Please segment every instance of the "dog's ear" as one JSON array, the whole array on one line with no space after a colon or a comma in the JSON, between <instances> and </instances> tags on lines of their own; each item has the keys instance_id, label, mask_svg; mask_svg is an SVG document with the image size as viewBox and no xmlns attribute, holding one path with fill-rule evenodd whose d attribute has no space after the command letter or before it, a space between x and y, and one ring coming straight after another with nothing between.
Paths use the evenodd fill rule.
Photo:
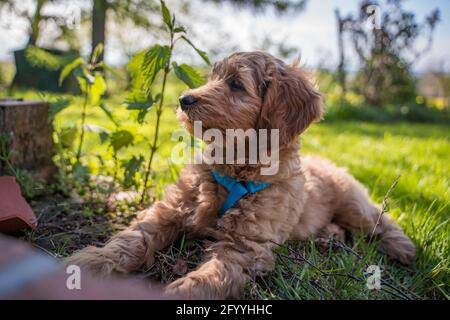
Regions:
<instances>
[{"instance_id":1,"label":"dog's ear","mask_svg":"<svg viewBox=\"0 0 450 320\"><path fill-rule=\"evenodd\" d=\"M321 95L316 89L306 72L295 65L281 66L277 64L271 67L272 70L268 72L266 86L261 112L257 126L258 129L279 129L280 145L287 144L295 137L302 133L312 122L320 119L323 111Z\"/></svg>"}]
</instances>

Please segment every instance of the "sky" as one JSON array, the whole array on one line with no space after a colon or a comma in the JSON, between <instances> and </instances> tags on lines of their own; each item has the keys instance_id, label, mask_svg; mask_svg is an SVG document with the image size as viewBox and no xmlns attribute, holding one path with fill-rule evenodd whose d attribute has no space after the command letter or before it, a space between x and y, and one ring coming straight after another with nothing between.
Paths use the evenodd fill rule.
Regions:
<instances>
[{"instance_id":1,"label":"sky","mask_svg":"<svg viewBox=\"0 0 450 320\"><path fill-rule=\"evenodd\" d=\"M201 1L191 1L191 14L187 16L180 15L180 20L186 23L193 39L200 46L207 47L215 59L219 59L237 50L259 50L264 49L272 53L276 54L275 48L262 46L265 38L269 38L274 42L283 43L285 47L292 47L297 48L294 55L300 55L304 64L314 67L320 65L332 68L337 65L337 37L334 10L338 7L343 14L356 11L358 0L309 0L305 12L280 17L270 10L263 13L257 13L244 9L240 9L227 5L218 5ZM409 0L405 2L405 7L415 12L420 20L435 8L439 8L441 12L441 21L435 30L433 45L430 52L414 64L414 69L419 72L425 71L430 67L444 60L450 60L450 0ZM121 65L128 59L125 53L141 49L153 43L154 39L144 31L131 28L119 28L113 25L109 25L110 35L106 57L106 62L115 65ZM27 35L24 31L24 25L14 20L8 29L0 22L0 61L12 61L12 52L23 47L27 39ZM180 59L186 59L189 63L202 61L186 53L188 48L182 48L179 54ZM348 53L350 62L357 60L352 50ZM83 53L89 52L89 41L83 44ZM88 30L80 30L80 34L84 34L87 40L89 34ZM168 0L169 6L178 0ZM4 21L5 15L0 17ZM48 38L41 41L45 43Z\"/></svg>"}]
</instances>

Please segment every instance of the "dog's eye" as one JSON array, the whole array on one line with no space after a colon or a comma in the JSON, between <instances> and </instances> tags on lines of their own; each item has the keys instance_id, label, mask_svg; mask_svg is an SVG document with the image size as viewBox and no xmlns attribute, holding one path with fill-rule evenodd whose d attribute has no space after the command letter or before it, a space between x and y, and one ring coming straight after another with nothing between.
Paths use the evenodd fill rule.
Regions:
<instances>
[{"instance_id":1,"label":"dog's eye","mask_svg":"<svg viewBox=\"0 0 450 320\"><path fill-rule=\"evenodd\" d=\"M244 88L242 84L239 80L235 79L232 79L229 83L229 85L231 89L231 90L235 91L239 91L244 90Z\"/></svg>"}]
</instances>

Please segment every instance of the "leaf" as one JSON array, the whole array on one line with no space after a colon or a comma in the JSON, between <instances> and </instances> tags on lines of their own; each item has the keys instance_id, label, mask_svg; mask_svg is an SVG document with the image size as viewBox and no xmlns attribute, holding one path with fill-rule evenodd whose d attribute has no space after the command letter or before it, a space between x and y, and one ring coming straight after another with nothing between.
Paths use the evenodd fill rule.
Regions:
<instances>
[{"instance_id":1,"label":"leaf","mask_svg":"<svg viewBox=\"0 0 450 320\"><path fill-rule=\"evenodd\" d=\"M132 87L135 89L141 89L142 86L144 81L143 78L142 66L143 64L144 58L148 50L143 50L133 55L127 65L127 69L130 75L131 75L132 83Z\"/></svg>"},{"instance_id":2,"label":"leaf","mask_svg":"<svg viewBox=\"0 0 450 320\"><path fill-rule=\"evenodd\" d=\"M157 44L148 50L145 55L143 60L142 67L144 78L145 83L147 88L150 88L155 78L159 71L167 66L170 60L171 54L171 49L167 46L162 46Z\"/></svg>"},{"instance_id":3,"label":"leaf","mask_svg":"<svg viewBox=\"0 0 450 320\"><path fill-rule=\"evenodd\" d=\"M111 131L103 127L97 125L91 124L85 124L84 127L86 131L96 133L99 135L100 140L102 144L106 142L111 134Z\"/></svg>"},{"instance_id":4,"label":"leaf","mask_svg":"<svg viewBox=\"0 0 450 320\"><path fill-rule=\"evenodd\" d=\"M110 145L113 149L115 153L119 151L119 150L132 144L134 140L134 136L130 131L124 130L118 130L120 131L115 131L110 137Z\"/></svg>"},{"instance_id":5,"label":"leaf","mask_svg":"<svg viewBox=\"0 0 450 320\"><path fill-rule=\"evenodd\" d=\"M104 47L103 43L99 43L94 49L94 50L91 57L91 64L95 64L103 52L104 51Z\"/></svg>"},{"instance_id":6,"label":"leaf","mask_svg":"<svg viewBox=\"0 0 450 320\"><path fill-rule=\"evenodd\" d=\"M60 73L59 81L59 85L61 86L63 82L72 71L79 66L84 64L84 60L80 57L67 64Z\"/></svg>"},{"instance_id":7,"label":"leaf","mask_svg":"<svg viewBox=\"0 0 450 320\"><path fill-rule=\"evenodd\" d=\"M187 37L183 35L181 38L182 39L188 43L197 53L208 65L211 65L210 61L206 53L207 52L205 52L201 50L196 47L195 46Z\"/></svg>"},{"instance_id":8,"label":"leaf","mask_svg":"<svg viewBox=\"0 0 450 320\"><path fill-rule=\"evenodd\" d=\"M125 104L126 104L128 110L136 110L148 108L155 103L151 95L148 95L144 92L140 91L138 92L133 92L129 94L125 100Z\"/></svg>"},{"instance_id":9,"label":"leaf","mask_svg":"<svg viewBox=\"0 0 450 320\"><path fill-rule=\"evenodd\" d=\"M148 50L148 49L137 52L137 53L132 56L132 57L127 64L127 68L131 75L134 76L141 72L140 71L143 63L144 58Z\"/></svg>"},{"instance_id":10,"label":"leaf","mask_svg":"<svg viewBox=\"0 0 450 320\"><path fill-rule=\"evenodd\" d=\"M138 172L142 165L144 161L144 158L141 154L138 159L135 155L131 159L122 162L121 167L124 168L124 176L123 185L126 189L127 188L131 187L132 185L136 185L135 177L137 172Z\"/></svg>"},{"instance_id":11,"label":"leaf","mask_svg":"<svg viewBox=\"0 0 450 320\"><path fill-rule=\"evenodd\" d=\"M173 65L176 76L191 88L196 88L204 84L205 80L195 69L188 65L186 64L178 65L174 61L172 65Z\"/></svg>"},{"instance_id":12,"label":"leaf","mask_svg":"<svg viewBox=\"0 0 450 320\"><path fill-rule=\"evenodd\" d=\"M100 140L101 144L103 144L110 138L110 134L106 132L100 132L99 135Z\"/></svg>"},{"instance_id":13,"label":"leaf","mask_svg":"<svg viewBox=\"0 0 450 320\"><path fill-rule=\"evenodd\" d=\"M164 1L161 0L161 8L163 20L164 22L168 27L171 31L173 29L173 25L171 19L171 14Z\"/></svg>"},{"instance_id":14,"label":"leaf","mask_svg":"<svg viewBox=\"0 0 450 320\"><path fill-rule=\"evenodd\" d=\"M109 133L111 132L107 129L103 127L97 125L91 124L85 124L84 127L86 131L97 133L106 132L104 133Z\"/></svg>"},{"instance_id":15,"label":"leaf","mask_svg":"<svg viewBox=\"0 0 450 320\"><path fill-rule=\"evenodd\" d=\"M97 78L86 70L84 68L82 71L81 77L85 79L89 85L93 85L96 79Z\"/></svg>"},{"instance_id":16,"label":"leaf","mask_svg":"<svg viewBox=\"0 0 450 320\"><path fill-rule=\"evenodd\" d=\"M112 112L110 108L106 104L102 102L101 104L100 102L100 107L111 121L117 126L118 126L118 122L115 120Z\"/></svg>"},{"instance_id":17,"label":"leaf","mask_svg":"<svg viewBox=\"0 0 450 320\"><path fill-rule=\"evenodd\" d=\"M76 127L65 127L60 130L57 135L59 143L61 144L63 148L71 148L73 145L78 131Z\"/></svg>"},{"instance_id":18,"label":"leaf","mask_svg":"<svg viewBox=\"0 0 450 320\"><path fill-rule=\"evenodd\" d=\"M179 26L177 27L173 30L175 34L176 33L186 33L186 30L184 26Z\"/></svg>"},{"instance_id":19,"label":"leaf","mask_svg":"<svg viewBox=\"0 0 450 320\"><path fill-rule=\"evenodd\" d=\"M77 79L81 92L82 90L82 93L85 93L87 91L88 85L86 79L83 77L79 76L75 78Z\"/></svg>"},{"instance_id":20,"label":"leaf","mask_svg":"<svg viewBox=\"0 0 450 320\"><path fill-rule=\"evenodd\" d=\"M100 73L97 73L91 86L90 90L91 100L91 104L95 106L99 104L101 96L106 92L106 87L107 89L106 83L103 77Z\"/></svg>"},{"instance_id":21,"label":"leaf","mask_svg":"<svg viewBox=\"0 0 450 320\"><path fill-rule=\"evenodd\" d=\"M84 127L86 131L97 133L99 134L100 141L102 144L106 142L110 136L111 134L110 130L100 126L91 124L86 124Z\"/></svg>"},{"instance_id":22,"label":"leaf","mask_svg":"<svg viewBox=\"0 0 450 320\"><path fill-rule=\"evenodd\" d=\"M79 68L75 68L73 72L79 84L80 90L84 93L88 92L90 88L90 86L92 86L95 81L95 77L92 75L86 70L84 68L78 67Z\"/></svg>"},{"instance_id":23,"label":"leaf","mask_svg":"<svg viewBox=\"0 0 450 320\"><path fill-rule=\"evenodd\" d=\"M137 118L138 123L142 124L146 115L151 107L159 100L158 96L153 100L152 96L141 91L137 92L133 92L126 97L125 103L128 110L139 110L138 116L138 120Z\"/></svg>"},{"instance_id":24,"label":"leaf","mask_svg":"<svg viewBox=\"0 0 450 320\"><path fill-rule=\"evenodd\" d=\"M52 102L49 102L49 119L54 119L55 116L60 112L71 105L71 100L67 99L57 98L57 100Z\"/></svg>"}]
</instances>

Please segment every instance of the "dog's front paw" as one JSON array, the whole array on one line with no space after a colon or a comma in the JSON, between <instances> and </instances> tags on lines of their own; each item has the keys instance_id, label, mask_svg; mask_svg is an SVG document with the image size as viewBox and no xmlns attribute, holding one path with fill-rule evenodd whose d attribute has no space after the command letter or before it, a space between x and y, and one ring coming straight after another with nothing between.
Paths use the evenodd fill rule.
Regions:
<instances>
[{"instance_id":1,"label":"dog's front paw","mask_svg":"<svg viewBox=\"0 0 450 320\"><path fill-rule=\"evenodd\" d=\"M179 279L171 283L165 288L165 292L167 295L177 297L181 299L190 299L194 300L215 299L217 298L215 292L212 291L212 288L204 285L200 279L193 278L188 276Z\"/></svg>"},{"instance_id":2,"label":"dog's front paw","mask_svg":"<svg viewBox=\"0 0 450 320\"><path fill-rule=\"evenodd\" d=\"M96 276L106 277L110 275L116 271L116 265L112 259L110 259L104 249L91 246L85 248L64 259L64 264L67 266L72 265L76 265L82 269L87 271Z\"/></svg>"},{"instance_id":3,"label":"dog's front paw","mask_svg":"<svg viewBox=\"0 0 450 320\"><path fill-rule=\"evenodd\" d=\"M194 285L191 280L185 277L183 277L171 283L165 288L165 292L167 295L179 297L182 299L196 299L196 297L192 295L193 291L195 291L191 289L195 286Z\"/></svg>"}]
</instances>

